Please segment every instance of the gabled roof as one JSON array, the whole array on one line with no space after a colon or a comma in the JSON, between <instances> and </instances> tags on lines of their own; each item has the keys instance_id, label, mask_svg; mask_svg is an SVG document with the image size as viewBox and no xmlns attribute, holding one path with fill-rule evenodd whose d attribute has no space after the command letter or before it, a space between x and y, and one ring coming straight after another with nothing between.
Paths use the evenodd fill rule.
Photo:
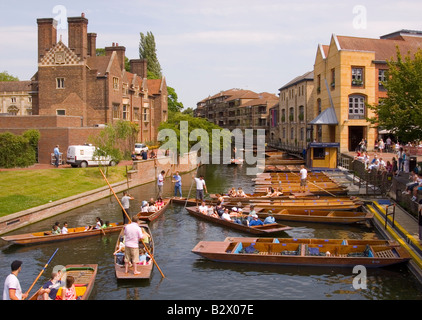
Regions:
<instances>
[{"instance_id":1,"label":"gabled roof","mask_svg":"<svg viewBox=\"0 0 422 320\"><path fill-rule=\"evenodd\" d=\"M279 91L286 89L299 83L305 81L313 81L314 77L314 73L313 71L309 71L302 75L295 78L289 82L279 89Z\"/></svg>"},{"instance_id":2,"label":"gabled roof","mask_svg":"<svg viewBox=\"0 0 422 320\"><path fill-rule=\"evenodd\" d=\"M22 92L31 91L31 85L32 81L0 81L0 92Z\"/></svg>"}]
</instances>

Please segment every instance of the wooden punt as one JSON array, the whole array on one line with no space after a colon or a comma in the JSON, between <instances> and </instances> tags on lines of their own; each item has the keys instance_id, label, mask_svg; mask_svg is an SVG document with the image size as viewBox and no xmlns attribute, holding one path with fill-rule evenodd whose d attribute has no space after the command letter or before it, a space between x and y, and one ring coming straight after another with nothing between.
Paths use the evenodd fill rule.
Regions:
<instances>
[{"instance_id":1,"label":"wooden punt","mask_svg":"<svg viewBox=\"0 0 422 320\"><path fill-rule=\"evenodd\" d=\"M249 226L230 221L225 220L206 215L199 212L197 207L187 207L186 209L190 214L194 216L202 219L208 221L221 225L226 226L233 229L246 232L252 234L260 235L271 234L279 233L291 229L291 227L281 224L277 223L258 226Z\"/></svg>"},{"instance_id":2,"label":"wooden punt","mask_svg":"<svg viewBox=\"0 0 422 320\"><path fill-rule=\"evenodd\" d=\"M341 267L353 267L357 265L362 265L366 267L383 267L409 261L411 257L407 251L401 246L360 244L355 245L345 244L315 244L283 242L276 243L235 241L237 242L223 241L201 241L193 248L192 252L200 256L213 261L236 263L264 264L281 265L308 266Z\"/></svg>"},{"instance_id":3,"label":"wooden punt","mask_svg":"<svg viewBox=\"0 0 422 320\"><path fill-rule=\"evenodd\" d=\"M85 231L85 227L68 228L68 234L51 234L51 231L43 231L39 232L22 234L6 236L2 237L3 240L9 242L13 244L22 245L29 245L52 242L69 240L86 237L102 235L106 234L120 231L123 227L123 223L110 223L110 227L100 229L96 229Z\"/></svg>"},{"instance_id":4,"label":"wooden punt","mask_svg":"<svg viewBox=\"0 0 422 320\"><path fill-rule=\"evenodd\" d=\"M258 237L226 237L223 241L236 242L247 242L254 243L252 242L279 243L289 243L312 244L319 244L342 245L363 245L380 246L378 245L387 246L399 246L398 242L394 240L380 239L334 239L312 238L290 238Z\"/></svg>"},{"instance_id":5,"label":"wooden punt","mask_svg":"<svg viewBox=\"0 0 422 320\"><path fill-rule=\"evenodd\" d=\"M269 210L273 210L273 212L280 211L284 209L302 209L333 210L356 210L360 208L362 204L354 202L326 202L322 203L302 202L303 203L298 202L294 203L295 202L288 202L282 203L276 202L265 204L267 203L260 203L250 202L249 205L255 205L255 211Z\"/></svg>"},{"instance_id":6,"label":"wooden punt","mask_svg":"<svg viewBox=\"0 0 422 320\"><path fill-rule=\"evenodd\" d=\"M138 216L140 220L149 222L153 221L163 214L169 205L171 201L171 199L163 199L164 205L161 209L155 212L141 212L137 213L137 217Z\"/></svg>"},{"instance_id":7,"label":"wooden punt","mask_svg":"<svg viewBox=\"0 0 422 320\"><path fill-rule=\"evenodd\" d=\"M64 276L73 276L75 279L75 286L78 299L76 300L88 300L93 288L98 268L98 264L76 264L72 265L68 265L65 267L66 273ZM28 300L40 300L40 290L42 287ZM60 288L57 294L56 300L61 300L61 292L62 288Z\"/></svg>"},{"instance_id":8,"label":"wooden punt","mask_svg":"<svg viewBox=\"0 0 422 320\"><path fill-rule=\"evenodd\" d=\"M218 194L210 194L210 198L215 201L222 196L225 201L234 202L272 202L276 200L319 200L317 199L324 200L334 200L347 201L349 200L358 201L356 198L352 199L349 197L342 197L334 198L331 196L322 196L316 195L312 193L296 193L287 195L273 196L266 196L266 193L262 193L256 194L247 193L245 197L233 197L226 194L222 195Z\"/></svg>"},{"instance_id":9,"label":"wooden punt","mask_svg":"<svg viewBox=\"0 0 422 320\"><path fill-rule=\"evenodd\" d=\"M373 218L374 214L369 212L352 211L338 210L325 210L303 209L283 209L283 210L271 213L273 217L277 220L286 221L295 221L317 223L349 224L367 221ZM261 211L257 212L258 218L265 218L270 214L267 212Z\"/></svg>"},{"instance_id":10,"label":"wooden punt","mask_svg":"<svg viewBox=\"0 0 422 320\"><path fill-rule=\"evenodd\" d=\"M124 258L124 253L119 253L114 255L115 275L118 280L150 280L152 273L154 264L151 258L149 264L143 265L137 265L139 274L133 274L133 267L129 267L128 273L125 273ZM150 236L149 243L146 243L151 254L154 255L154 244L151 231L147 224L139 224L143 232L147 232ZM115 252L117 251L120 245L120 239L124 237L124 229L122 229L117 240L115 248ZM143 244L141 242L138 247L143 248Z\"/></svg>"}]
</instances>

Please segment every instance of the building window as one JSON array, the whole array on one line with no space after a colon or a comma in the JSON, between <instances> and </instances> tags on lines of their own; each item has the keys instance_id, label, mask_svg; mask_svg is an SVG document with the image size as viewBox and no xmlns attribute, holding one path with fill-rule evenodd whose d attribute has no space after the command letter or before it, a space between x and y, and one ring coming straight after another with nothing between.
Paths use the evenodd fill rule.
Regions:
<instances>
[{"instance_id":1,"label":"building window","mask_svg":"<svg viewBox=\"0 0 422 320\"><path fill-rule=\"evenodd\" d=\"M318 115L322 112L322 108L321 99L318 99L317 102L317 115Z\"/></svg>"},{"instance_id":2,"label":"building window","mask_svg":"<svg viewBox=\"0 0 422 320\"><path fill-rule=\"evenodd\" d=\"M16 103L16 97L12 97L11 99L11 103Z\"/></svg>"},{"instance_id":3,"label":"building window","mask_svg":"<svg viewBox=\"0 0 422 320\"><path fill-rule=\"evenodd\" d=\"M149 122L150 118L149 120L149 111L148 109L144 109L143 114L143 122L145 123Z\"/></svg>"},{"instance_id":4,"label":"building window","mask_svg":"<svg viewBox=\"0 0 422 320\"><path fill-rule=\"evenodd\" d=\"M64 89L65 87L65 79L63 78L56 78L56 89Z\"/></svg>"},{"instance_id":5,"label":"building window","mask_svg":"<svg viewBox=\"0 0 422 320\"><path fill-rule=\"evenodd\" d=\"M384 85L383 87L383 82L386 82L387 80L387 70L385 69L379 69L378 74L378 81L379 89L381 90L385 90Z\"/></svg>"},{"instance_id":6,"label":"building window","mask_svg":"<svg viewBox=\"0 0 422 320\"><path fill-rule=\"evenodd\" d=\"M294 127L291 127L290 132L290 139L293 140L294 138Z\"/></svg>"},{"instance_id":7,"label":"building window","mask_svg":"<svg viewBox=\"0 0 422 320\"><path fill-rule=\"evenodd\" d=\"M333 69L335 68L331 69L331 89L335 89L335 69Z\"/></svg>"},{"instance_id":8,"label":"building window","mask_svg":"<svg viewBox=\"0 0 422 320\"><path fill-rule=\"evenodd\" d=\"M305 131L303 127L300 129L300 141L304 141L305 137Z\"/></svg>"},{"instance_id":9,"label":"building window","mask_svg":"<svg viewBox=\"0 0 422 320\"><path fill-rule=\"evenodd\" d=\"M120 114L119 105L117 104L113 104L113 109L112 114L113 112L112 116L114 119L118 119L120 118Z\"/></svg>"},{"instance_id":10,"label":"building window","mask_svg":"<svg viewBox=\"0 0 422 320\"><path fill-rule=\"evenodd\" d=\"M364 84L364 80L363 76L364 70L362 67L353 67L352 70L352 85L355 86L361 86Z\"/></svg>"},{"instance_id":11,"label":"building window","mask_svg":"<svg viewBox=\"0 0 422 320\"><path fill-rule=\"evenodd\" d=\"M123 120L129 120L129 106L127 105L123 105L123 109L122 116Z\"/></svg>"},{"instance_id":12,"label":"building window","mask_svg":"<svg viewBox=\"0 0 422 320\"><path fill-rule=\"evenodd\" d=\"M286 128L283 127L282 132L282 138L285 139L286 137Z\"/></svg>"},{"instance_id":13,"label":"building window","mask_svg":"<svg viewBox=\"0 0 422 320\"><path fill-rule=\"evenodd\" d=\"M281 114L281 122L285 122L286 120L286 110L284 109L280 110L282 111Z\"/></svg>"},{"instance_id":14,"label":"building window","mask_svg":"<svg viewBox=\"0 0 422 320\"><path fill-rule=\"evenodd\" d=\"M298 118L300 122L303 122L304 120L304 106L299 106L299 111Z\"/></svg>"},{"instance_id":15,"label":"building window","mask_svg":"<svg viewBox=\"0 0 422 320\"><path fill-rule=\"evenodd\" d=\"M294 121L294 108L292 107L290 108L289 109L289 121L292 122Z\"/></svg>"},{"instance_id":16,"label":"building window","mask_svg":"<svg viewBox=\"0 0 422 320\"><path fill-rule=\"evenodd\" d=\"M321 75L318 75L317 78L317 93L319 94L321 91Z\"/></svg>"},{"instance_id":17,"label":"building window","mask_svg":"<svg viewBox=\"0 0 422 320\"><path fill-rule=\"evenodd\" d=\"M19 109L15 106L10 106L9 108L8 106L7 113L10 115L17 115L19 113Z\"/></svg>"},{"instance_id":18,"label":"building window","mask_svg":"<svg viewBox=\"0 0 422 320\"><path fill-rule=\"evenodd\" d=\"M66 111L63 109L57 109L56 111L56 115L62 116L66 115Z\"/></svg>"},{"instance_id":19,"label":"building window","mask_svg":"<svg viewBox=\"0 0 422 320\"><path fill-rule=\"evenodd\" d=\"M361 95L352 95L350 96L349 97L349 119L364 119L365 115L365 97Z\"/></svg>"},{"instance_id":20,"label":"building window","mask_svg":"<svg viewBox=\"0 0 422 320\"><path fill-rule=\"evenodd\" d=\"M119 88L119 78L115 77L113 77L113 88L114 90L118 90Z\"/></svg>"},{"instance_id":21,"label":"building window","mask_svg":"<svg viewBox=\"0 0 422 320\"><path fill-rule=\"evenodd\" d=\"M313 158L316 159L325 159L325 148L313 148Z\"/></svg>"}]
</instances>

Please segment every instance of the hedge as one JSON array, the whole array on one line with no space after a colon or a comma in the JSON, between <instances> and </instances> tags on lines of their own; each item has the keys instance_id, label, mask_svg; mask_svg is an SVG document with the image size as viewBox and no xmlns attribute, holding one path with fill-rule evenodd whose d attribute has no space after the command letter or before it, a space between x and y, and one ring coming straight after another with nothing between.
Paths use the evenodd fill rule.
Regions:
<instances>
[{"instance_id":1,"label":"hedge","mask_svg":"<svg viewBox=\"0 0 422 320\"><path fill-rule=\"evenodd\" d=\"M39 130L29 130L20 135L15 135L9 132L0 133L0 167L4 168L25 167L32 165L36 162L36 157L37 147L40 136Z\"/></svg>"}]
</instances>

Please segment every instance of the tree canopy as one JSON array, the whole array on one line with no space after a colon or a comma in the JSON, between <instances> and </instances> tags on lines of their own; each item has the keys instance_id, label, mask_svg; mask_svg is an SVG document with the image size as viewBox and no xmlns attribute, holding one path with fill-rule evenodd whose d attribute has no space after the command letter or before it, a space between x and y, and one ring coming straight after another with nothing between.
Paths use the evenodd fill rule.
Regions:
<instances>
[{"instance_id":1,"label":"tree canopy","mask_svg":"<svg viewBox=\"0 0 422 320\"><path fill-rule=\"evenodd\" d=\"M0 81L19 81L19 79L18 78L14 76L9 74L7 71L4 71L0 73Z\"/></svg>"},{"instance_id":2,"label":"tree canopy","mask_svg":"<svg viewBox=\"0 0 422 320\"><path fill-rule=\"evenodd\" d=\"M162 78L162 70L159 62L157 56L157 51L156 47L155 38L153 34L149 31L146 35L141 32L140 34L139 53L139 57L148 61L147 67L148 79L158 79Z\"/></svg>"},{"instance_id":3,"label":"tree canopy","mask_svg":"<svg viewBox=\"0 0 422 320\"><path fill-rule=\"evenodd\" d=\"M387 97L380 100L378 105L367 106L374 111L375 116L367 120L376 126L390 131L402 142L406 142L421 139L422 135L422 51L420 48L413 56L409 53L403 57L398 47L397 50L397 58L388 62L387 80L381 83L387 91Z\"/></svg>"}]
</instances>

